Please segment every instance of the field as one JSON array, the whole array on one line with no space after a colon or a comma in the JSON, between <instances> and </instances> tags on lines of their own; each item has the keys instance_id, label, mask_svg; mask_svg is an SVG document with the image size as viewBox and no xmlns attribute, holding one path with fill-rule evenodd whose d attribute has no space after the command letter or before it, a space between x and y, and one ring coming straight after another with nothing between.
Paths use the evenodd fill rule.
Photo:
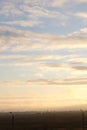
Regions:
<instances>
[{"instance_id":1,"label":"field","mask_svg":"<svg viewBox=\"0 0 87 130\"><path fill-rule=\"evenodd\" d=\"M77 111L73 111L75 112L69 111L70 112L66 111L68 112L21 112L5 113L0 113L0 130L66 130L64 129L69 130L86 130L86 126L87 116L87 112Z\"/></svg>"}]
</instances>

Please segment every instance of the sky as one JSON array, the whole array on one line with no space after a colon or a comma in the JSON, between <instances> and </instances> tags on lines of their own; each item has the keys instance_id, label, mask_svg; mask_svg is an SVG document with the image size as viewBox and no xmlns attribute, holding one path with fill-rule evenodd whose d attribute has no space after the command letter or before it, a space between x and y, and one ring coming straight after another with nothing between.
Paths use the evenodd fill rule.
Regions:
<instances>
[{"instance_id":1,"label":"sky","mask_svg":"<svg viewBox=\"0 0 87 130\"><path fill-rule=\"evenodd\" d=\"M0 111L19 111L54 110L74 110L87 109L87 0L0 0Z\"/></svg>"}]
</instances>

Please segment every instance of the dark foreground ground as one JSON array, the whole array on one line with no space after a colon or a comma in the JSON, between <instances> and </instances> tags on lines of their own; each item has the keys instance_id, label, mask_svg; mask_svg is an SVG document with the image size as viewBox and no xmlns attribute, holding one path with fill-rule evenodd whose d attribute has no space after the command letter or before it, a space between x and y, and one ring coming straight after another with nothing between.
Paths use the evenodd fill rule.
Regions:
<instances>
[{"instance_id":1,"label":"dark foreground ground","mask_svg":"<svg viewBox=\"0 0 87 130\"><path fill-rule=\"evenodd\" d=\"M86 130L87 128L86 129L87 123L87 112L80 111L74 112L68 111L70 112L21 112L5 113L0 113L0 130Z\"/></svg>"}]
</instances>

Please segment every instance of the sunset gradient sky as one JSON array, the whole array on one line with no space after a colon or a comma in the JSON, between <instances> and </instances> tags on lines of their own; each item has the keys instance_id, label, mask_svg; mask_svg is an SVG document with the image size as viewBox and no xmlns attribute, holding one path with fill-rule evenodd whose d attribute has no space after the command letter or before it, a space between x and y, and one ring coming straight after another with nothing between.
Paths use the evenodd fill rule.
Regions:
<instances>
[{"instance_id":1,"label":"sunset gradient sky","mask_svg":"<svg viewBox=\"0 0 87 130\"><path fill-rule=\"evenodd\" d=\"M66 110L87 109L87 0L0 0L0 111L15 111L48 110Z\"/></svg>"}]
</instances>

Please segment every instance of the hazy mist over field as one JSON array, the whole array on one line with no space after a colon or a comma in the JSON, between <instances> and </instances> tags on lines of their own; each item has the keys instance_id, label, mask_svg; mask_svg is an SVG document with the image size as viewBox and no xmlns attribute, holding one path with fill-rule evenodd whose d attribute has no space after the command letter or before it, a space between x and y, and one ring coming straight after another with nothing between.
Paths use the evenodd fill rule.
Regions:
<instances>
[{"instance_id":1,"label":"hazy mist over field","mask_svg":"<svg viewBox=\"0 0 87 130\"><path fill-rule=\"evenodd\" d=\"M81 110L79 109L87 110L87 0L0 0L0 111L27 111L50 110Z\"/></svg>"}]
</instances>

